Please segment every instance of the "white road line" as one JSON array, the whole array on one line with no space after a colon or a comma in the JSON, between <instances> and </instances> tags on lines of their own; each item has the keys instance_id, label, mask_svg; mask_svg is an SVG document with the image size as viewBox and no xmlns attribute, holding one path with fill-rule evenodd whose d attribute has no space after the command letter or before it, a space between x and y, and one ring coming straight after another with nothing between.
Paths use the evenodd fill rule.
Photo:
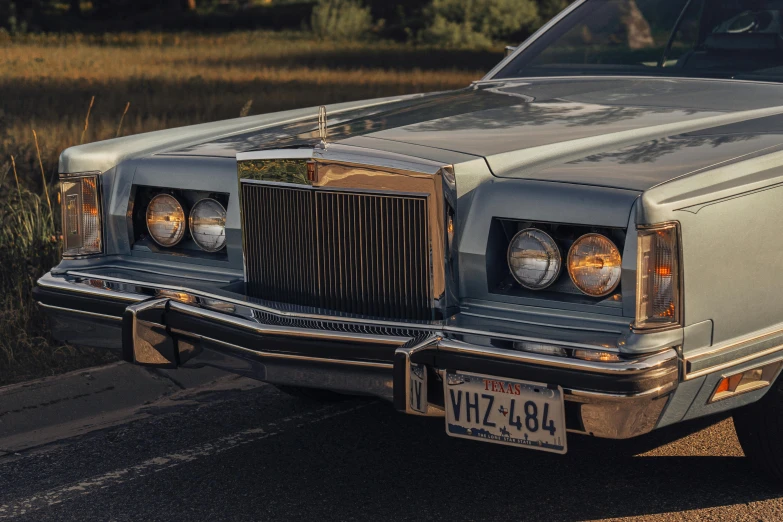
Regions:
<instances>
[{"instance_id":1,"label":"white road line","mask_svg":"<svg viewBox=\"0 0 783 522\"><path fill-rule=\"evenodd\" d=\"M137 465L115 470L47 491L37 493L27 498L0 505L0 519L9 519L24 515L36 510L64 502L79 496L88 495L102 489L131 481L205 457L211 456L251 443L282 434L289 428L305 426L358 410L369 405L365 403L351 407L328 406L317 410L276 420L268 423L264 427L246 430L224 437L175 453L149 459Z\"/></svg>"}]
</instances>

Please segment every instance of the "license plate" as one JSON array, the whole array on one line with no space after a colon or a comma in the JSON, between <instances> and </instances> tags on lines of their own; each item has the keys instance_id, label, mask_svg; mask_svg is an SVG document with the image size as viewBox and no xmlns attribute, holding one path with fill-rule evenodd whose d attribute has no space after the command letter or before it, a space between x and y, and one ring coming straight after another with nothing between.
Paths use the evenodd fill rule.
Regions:
<instances>
[{"instance_id":1,"label":"license plate","mask_svg":"<svg viewBox=\"0 0 783 522\"><path fill-rule=\"evenodd\" d=\"M564 401L561 387L470 373L456 372L447 374L444 386L446 417L446 431L449 436L514 446L521 446L538 450L565 454L567 450Z\"/></svg>"}]
</instances>

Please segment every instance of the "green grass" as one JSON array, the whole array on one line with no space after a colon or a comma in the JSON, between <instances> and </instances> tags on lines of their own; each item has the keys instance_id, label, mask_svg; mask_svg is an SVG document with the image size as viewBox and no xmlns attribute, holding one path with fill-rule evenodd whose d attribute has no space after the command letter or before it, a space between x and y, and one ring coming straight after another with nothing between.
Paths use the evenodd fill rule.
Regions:
<instances>
[{"instance_id":1,"label":"green grass","mask_svg":"<svg viewBox=\"0 0 783 522\"><path fill-rule=\"evenodd\" d=\"M502 50L456 51L384 42L369 44L313 41L300 33L239 32L219 35L137 33L97 35L31 35L15 38L0 35L0 199L3 203L0 218L0 385L39 375L48 375L107 360L107 355L97 350L58 345L51 342L43 317L30 298L34 281L59 261L59 214L56 191L58 155L64 148L80 143L116 137L124 108L131 103L119 134L124 135L236 117L249 105L249 115L336 102L463 87L480 77L502 57ZM86 131L85 121L91 97L95 97ZM37 132L41 159L40 164L32 130ZM11 164L11 154L15 157L17 178ZM52 213L45 197L50 194Z\"/></svg>"}]
</instances>

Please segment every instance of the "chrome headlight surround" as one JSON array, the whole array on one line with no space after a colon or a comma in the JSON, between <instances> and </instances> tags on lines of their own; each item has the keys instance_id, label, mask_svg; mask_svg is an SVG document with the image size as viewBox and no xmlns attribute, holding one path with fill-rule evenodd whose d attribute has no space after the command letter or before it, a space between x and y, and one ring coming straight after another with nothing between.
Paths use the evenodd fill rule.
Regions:
<instances>
[{"instance_id":1,"label":"chrome headlight surround","mask_svg":"<svg viewBox=\"0 0 783 522\"><path fill-rule=\"evenodd\" d=\"M645 331L664 329L681 326L683 314L682 305L682 282L680 240L680 226L678 222L667 222L659 225L640 227L638 229L636 304L636 318L633 326L634 330Z\"/></svg>"},{"instance_id":2,"label":"chrome headlight surround","mask_svg":"<svg viewBox=\"0 0 783 522\"><path fill-rule=\"evenodd\" d=\"M102 234L102 212L100 186L100 176L96 173L86 173L82 174L60 174L60 195L63 235L63 259L74 259L86 256L99 255L103 253Z\"/></svg>"},{"instance_id":3,"label":"chrome headlight surround","mask_svg":"<svg viewBox=\"0 0 783 522\"><path fill-rule=\"evenodd\" d=\"M190 211L188 222L191 236L194 241L202 250L212 253L222 250L226 244L226 237L225 233L226 225L226 209L217 201L211 198L204 198L197 202ZM202 211L211 212L211 215L203 216L196 215ZM210 232L199 230L203 228L211 228ZM208 242L209 238L215 238L213 242ZM199 220L208 220L207 224Z\"/></svg>"},{"instance_id":4,"label":"chrome headlight surround","mask_svg":"<svg viewBox=\"0 0 783 522\"><path fill-rule=\"evenodd\" d=\"M559 277L562 266L562 257L558 245L550 235L538 228L526 228L515 234L509 245L507 253L507 261L511 274L518 283L525 288L532 290L542 290L552 285ZM536 245L540 249L535 249Z\"/></svg>"}]
</instances>

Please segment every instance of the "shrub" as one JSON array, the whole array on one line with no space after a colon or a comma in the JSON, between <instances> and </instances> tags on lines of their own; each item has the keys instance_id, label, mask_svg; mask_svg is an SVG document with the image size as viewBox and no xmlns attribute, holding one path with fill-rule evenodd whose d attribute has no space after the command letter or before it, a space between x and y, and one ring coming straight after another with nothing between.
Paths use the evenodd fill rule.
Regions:
<instances>
[{"instance_id":1,"label":"shrub","mask_svg":"<svg viewBox=\"0 0 783 522\"><path fill-rule=\"evenodd\" d=\"M539 14L541 19L542 24L547 22L566 8L570 4L569 0L539 0L538 3Z\"/></svg>"},{"instance_id":2,"label":"shrub","mask_svg":"<svg viewBox=\"0 0 783 522\"><path fill-rule=\"evenodd\" d=\"M489 46L496 41L513 39L519 35L527 35L537 28L540 22L537 4L532 0L433 0L431 4L425 11L430 23L420 34L420 40L426 43L457 47Z\"/></svg>"},{"instance_id":3,"label":"shrub","mask_svg":"<svg viewBox=\"0 0 783 522\"><path fill-rule=\"evenodd\" d=\"M369 7L364 7L354 0L321 0L313 10L311 18L311 27L314 34L321 39L344 40L355 40L367 37L372 30L373 22Z\"/></svg>"}]
</instances>

